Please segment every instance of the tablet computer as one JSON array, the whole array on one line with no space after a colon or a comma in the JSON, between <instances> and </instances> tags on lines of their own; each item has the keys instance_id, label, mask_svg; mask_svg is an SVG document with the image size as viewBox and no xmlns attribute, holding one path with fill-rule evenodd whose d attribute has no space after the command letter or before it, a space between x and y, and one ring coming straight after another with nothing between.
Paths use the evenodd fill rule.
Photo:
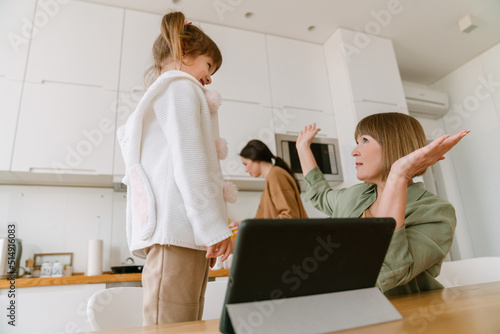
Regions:
<instances>
[{"instance_id":1,"label":"tablet computer","mask_svg":"<svg viewBox=\"0 0 500 334\"><path fill-rule=\"evenodd\" d=\"M232 304L312 295L374 287L396 225L395 220L391 218L326 218L324 219L249 219L242 222L239 228L220 324L220 330L224 333L235 333L226 306Z\"/></svg>"}]
</instances>

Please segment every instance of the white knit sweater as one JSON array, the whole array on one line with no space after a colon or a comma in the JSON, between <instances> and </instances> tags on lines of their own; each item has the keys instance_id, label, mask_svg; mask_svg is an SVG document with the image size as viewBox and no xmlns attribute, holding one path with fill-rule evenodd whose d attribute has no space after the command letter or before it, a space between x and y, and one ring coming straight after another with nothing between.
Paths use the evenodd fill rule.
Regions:
<instances>
[{"instance_id":1,"label":"white knit sweater","mask_svg":"<svg viewBox=\"0 0 500 334\"><path fill-rule=\"evenodd\" d=\"M224 140L219 137L217 112L221 99L218 93L207 91L195 78L181 71L168 71L159 77L147 91L125 125L119 128L117 133L126 167L126 174L123 181L127 186L127 238L129 247L132 254L141 258L146 258L143 249L154 244L173 245L202 250L231 236L225 200L231 197L235 201L235 193L231 193L231 187L224 184L219 159L223 159L227 153Z\"/></svg>"}]
</instances>

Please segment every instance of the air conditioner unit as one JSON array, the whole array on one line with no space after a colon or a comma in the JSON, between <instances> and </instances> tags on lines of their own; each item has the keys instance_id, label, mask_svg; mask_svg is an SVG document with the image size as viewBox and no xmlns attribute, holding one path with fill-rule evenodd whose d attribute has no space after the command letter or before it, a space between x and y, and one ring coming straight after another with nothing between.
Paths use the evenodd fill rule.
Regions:
<instances>
[{"instance_id":1,"label":"air conditioner unit","mask_svg":"<svg viewBox=\"0 0 500 334\"><path fill-rule=\"evenodd\" d=\"M408 111L413 115L427 117L436 119L441 117L447 113L449 109L448 95L444 92L438 91L414 84L404 83L403 81L403 87L408 108Z\"/></svg>"}]
</instances>

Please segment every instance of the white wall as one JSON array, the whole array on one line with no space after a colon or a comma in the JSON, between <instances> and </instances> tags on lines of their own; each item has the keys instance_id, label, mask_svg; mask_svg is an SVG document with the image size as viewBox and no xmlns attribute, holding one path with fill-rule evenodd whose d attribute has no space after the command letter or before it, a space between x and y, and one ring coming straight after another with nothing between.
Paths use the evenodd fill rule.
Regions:
<instances>
[{"instance_id":1,"label":"white wall","mask_svg":"<svg viewBox=\"0 0 500 334\"><path fill-rule=\"evenodd\" d=\"M473 251L472 256L500 256L500 243L497 239L500 235L500 215L498 208L500 201L500 175L498 171L500 163L500 43L493 47L441 79L432 86L449 93L451 110L442 119L443 128L435 128L435 133L453 133L465 128L470 129L470 134L466 137L447 155L453 164L456 174L456 188L461 197L462 207L467 223L467 230L470 236Z\"/></svg>"}]
</instances>

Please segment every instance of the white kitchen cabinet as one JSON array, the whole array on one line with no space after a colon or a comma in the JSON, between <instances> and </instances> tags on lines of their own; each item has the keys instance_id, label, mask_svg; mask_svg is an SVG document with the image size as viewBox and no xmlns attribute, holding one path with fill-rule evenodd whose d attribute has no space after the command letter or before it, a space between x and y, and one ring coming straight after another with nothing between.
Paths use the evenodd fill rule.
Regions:
<instances>
[{"instance_id":1,"label":"white kitchen cabinet","mask_svg":"<svg viewBox=\"0 0 500 334\"><path fill-rule=\"evenodd\" d=\"M375 113L390 111L408 114L402 83L399 72L397 63L391 41L386 39L340 28L328 39L324 46L324 50L328 71L328 77L331 84L331 94L336 113L354 112L353 117L354 124L348 123L349 128L353 126L365 116ZM336 121L341 124L338 120L336 115Z\"/></svg>"},{"instance_id":2,"label":"white kitchen cabinet","mask_svg":"<svg viewBox=\"0 0 500 334\"><path fill-rule=\"evenodd\" d=\"M397 112L407 114L409 114L408 110L404 108L391 104L376 102L353 102L358 122L365 117L373 114L391 112Z\"/></svg>"},{"instance_id":3,"label":"white kitchen cabinet","mask_svg":"<svg viewBox=\"0 0 500 334\"><path fill-rule=\"evenodd\" d=\"M106 284L84 284L57 286L31 287L16 288L16 327L8 325L5 315L0 323L0 332L5 334L28 333L66 333L89 332L93 330L88 319L86 309L88 301L93 294L106 288ZM0 289L0 305L9 305L10 301L7 289Z\"/></svg>"},{"instance_id":4,"label":"white kitchen cabinet","mask_svg":"<svg viewBox=\"0 0 500 334\"><path fill-rule=\"evenodd\" d=\"M0 78L0 111L1 115L0 128L0 170L4 171L8 171L10 168L12 153L16 131L19 106L22 88L22 83L20 82L7 80L1 77Z\"/></svg>"},{"instance_id":5,"label":"white kitchen cabinet","mask_svg":"<svg viewBox=\"0 0 500 334\"><path fill-rule=\"evenodd\" d=\"M322 46L314 44L278 37L266 35L269 64L271 88L272 95L273 107L278 108L294 108L332 113L332 107L324 54Z\"/></svg>"},{"instance_id":6,"label":"white kitchen cabinet","mask_svg":"<svg viewBox=\"0 0 500 334\"><path fill-rule=\"evenodd\" d=\"M342 39L341 49L343 48L345 68L347 70L351 86L352 98L354 102L372 102L383 103L401 108L406 109L406 103L398 66L391 40L375 36L363 34L359 32L343 29L338 29Z\"/></svg>"},{"instance_id":7,"label":"white kitchen cabinet","mask_svg":"<svg viewBox=\"0 0 500 334\"><path fill-rule=\"evenodd\" d=\"M32 38L26 76L27 81L38 83L48 81L52 82L71 83L101 87L112 90L117 90L118 84L124 10L112 7L99 5L81 1L71 1L60 5L50 13L46 2L38 1L37 13L43 13L46 20L40 26L36 35Z\"/></svg>"},{"instance_id":8,"label":"white kitchen cabinet","mask_svg":"<svg viewBox=\"0 0 500 334\"><path fill-rule=\"evenodd\" d=\"M112 175L113 149L115 126L117 93L94 87L53 83L37 84L25 83L12 164L12 171L37 172L51 173L61 175L61 173L94 175L99 174Z\"/></svg>"},{"instance_id":9,"label":"white kitchen cabinet","mask_svg":"<svg viewBox=\"0 0 500 334\"><path fill-rule=\"evenodd\" d=\"M265 35L257 33L204 23L200 26L215 42L218 46L222 54L223 60L221 68L215 74L210 89L218 90L224 99L237 101L258 103L264 106L271 106L271 94L269 82L269 72L268 67Z\"/></svg>"},{"instance_id":10,"label":"white kitchen cabinet","mask_svg":"<svg viewBox=\"0 0 500 334\"><path fill-rule=\"evenodd\" d=\"M318 128L322 128L318 135L320 137L337 138L337 133L333 114L316 111L306 110L291 108L280 109L274 108L273 111L273 122L275 133L298 135L300 131L304 129L305 126L310 124L315 123Z\"/></svg>"},{"instance_id":11,"label":"white kitchen cabinet","mask_svg":"<svg viewBox=\"0 0 500 334\"><path fill-rule=\"evenodd\" d=\"M23 1L13 0L2 0L0 3L0 37L0 77L4 77L13 80L23 80L25 71L29 46L33 24L33 17L37 0L27 0ZM35 32L32 33L36 36Z\"/></svg>"},{"instance_id":12,"label":"white kitchen cabinet","mask_svg":"<svg viewBox=\"0 0 500 334\"><path fill-rule=\"evenodd\" d=\"M153 64L152 51L154 42L160 33L162 15L146 13L130 10L125 10L125 17L123 33L123 42L121 58L120 79L119 90L128 92L139 91L143 91L144 75L147 69Z\"/></svg>"},{"instance_id":13,"label":"white kitchen cabinet","mask_svg":"<svg viewBox=\"0 0 500 334\"><path fill-rule=\"evenodd\" d=\"M220 136L228 141L228 155L226 159L221 162L222 171L224 176L235 176L250 177L246 172L241 160L239 154L242 148L252 139L258 139L264 142L274 154L276 153L274 133L271 108L266 108L257 104L228 101L224 101L219 110L219 114Z\"/></svg>"}]
</instances>

